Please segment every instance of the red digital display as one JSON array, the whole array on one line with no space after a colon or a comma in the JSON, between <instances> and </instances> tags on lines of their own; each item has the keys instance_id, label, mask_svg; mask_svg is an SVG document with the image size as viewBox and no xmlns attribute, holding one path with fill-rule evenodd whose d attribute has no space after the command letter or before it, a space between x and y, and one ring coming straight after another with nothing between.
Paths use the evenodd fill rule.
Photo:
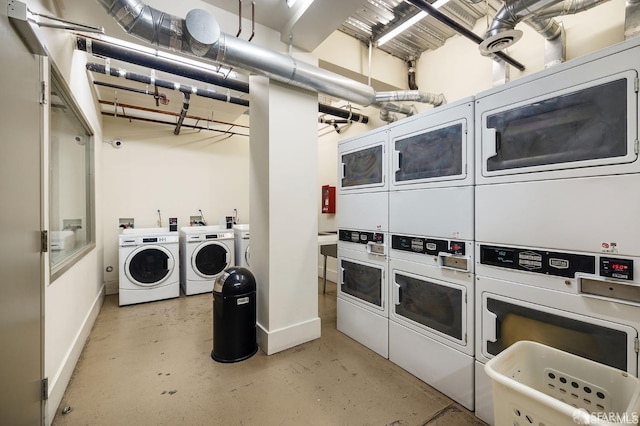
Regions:
<instances>
[{"instance_id":1,"label":"red digital display","mask_svg":"<svg viewBox=\"0 0 640 426\"><path fill-rule=\"evenodd\" d=\"M633 279L633 260L627 259L605 258L600 258L600 274L603 276L619 279L622 279L632 281Z\"/></svg>"},{"instance_id":2,"label":"red digital display","mask_svg":"<svg viewBox=\"0 0 640 426\"><path fill-rule=\"evenodd\" d=\"M621 264L617 263L612 263L611 265L610 263L610 268L618 272L624 272L628 270L628 265Z\"/></svg>"}]
</instances>

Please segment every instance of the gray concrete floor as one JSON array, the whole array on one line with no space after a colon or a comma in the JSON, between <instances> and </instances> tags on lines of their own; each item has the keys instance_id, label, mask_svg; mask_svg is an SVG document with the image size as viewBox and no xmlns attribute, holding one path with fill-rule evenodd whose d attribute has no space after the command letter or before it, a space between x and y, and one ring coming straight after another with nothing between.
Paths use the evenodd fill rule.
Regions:
<instances>
[{"instance_id":1,"label":"gray concrete floor","mask_svg":"<svg viewBox=\"0 0 640 426\"><path fill-rule=\"evenodd\" d=\"M328 283L326 296L319 281L319 312L322 322L322 337L268 357L261 350L248 360L230 364L217 363L210 358L212 347L212 297L207 294L118 308L118 296L108 296L83 351L53 422L57 425L420 425L440 426L483 425L473 414L405 371L336 330L336 283ZM70 412L63 414L64 407L70 407Z\"/></svg>"}]
</instances>

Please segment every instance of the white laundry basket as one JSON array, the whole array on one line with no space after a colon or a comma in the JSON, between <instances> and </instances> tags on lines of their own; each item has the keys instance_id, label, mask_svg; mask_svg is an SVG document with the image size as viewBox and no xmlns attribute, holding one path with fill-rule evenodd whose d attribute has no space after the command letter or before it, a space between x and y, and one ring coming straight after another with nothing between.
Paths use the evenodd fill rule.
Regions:
<instances>
[{"instance_id":1,"label":"white laundry basket","mask_svg":"<svg viewBox=\"0 0 640 426\"><path fill-rule=\"evenodd\" d=\"M640 380L623 371L535 342L519 341L503 351L486 364L485 371L492 378L495 421L495 426L569 426L579 424L638 424L640 413Z\"/></svg>"}]
</instances>

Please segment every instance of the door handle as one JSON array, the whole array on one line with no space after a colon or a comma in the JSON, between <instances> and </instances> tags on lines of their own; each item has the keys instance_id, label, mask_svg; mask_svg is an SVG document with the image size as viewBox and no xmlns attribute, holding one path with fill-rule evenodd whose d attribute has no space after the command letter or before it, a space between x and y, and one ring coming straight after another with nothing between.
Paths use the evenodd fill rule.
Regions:
<instances>
[{"instance_id":1,"label":"door handle","mask_svg":"<svg viewBox=\"0 0 640 426\"><path fill-rule=\"evenodd\" d=\"M402 155L400 151L394 150L393 162L394 172L397 172L401 170L401 167Z\"/></svg>"},{"instance_id":2,"label":"door handle","mask_svg":"<svg viewBox=\"0 0 640 426\"><path fill-rule=\"evenodd\" d=\"M498 131L494 128L484 128L482 134L482 143L481 147L482 151L482 167L485 171L487 167L487 161L491 158L497 155L498 151L498 141L499 135Z\"/></svg>"},{"instance_id":3,"label":"door handle","mask_svg":"<svg viewBox=\"0 0 640 426\"><path fill-rule=\"evenodd\" d=\"M497 317L494 313L490 311L486 307L483 309L482 322L482 333L483 347L485 341L494 342L497 340Z\"/></svg>"},{"instance_id":4,"label":"door handle","mask_svg":"<svg viewBox=\"0 0 640 426\"><path fill-rule=\"evenodd\" d=\"M401 302L401 286L398 284L394 282L393 285L394 283L393 290L394 288L393 297L393 302L395 305L399 305Z\"/></svg>"}]
</instances>

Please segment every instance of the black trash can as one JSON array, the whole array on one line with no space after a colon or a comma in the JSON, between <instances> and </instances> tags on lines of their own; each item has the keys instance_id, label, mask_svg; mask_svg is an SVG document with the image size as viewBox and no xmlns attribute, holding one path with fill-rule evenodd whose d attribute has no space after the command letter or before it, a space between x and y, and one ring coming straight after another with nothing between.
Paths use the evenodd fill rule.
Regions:
<instances>
[{"instance_id":1,"label":"black trash can","mask_svg":"<svg viewBox=\"0 0 640 426\"><path fill-rule=\"evenodd\" d=\"M238 362L249 358L255 354L258 348L256 338L256 284L254 276L247 268L239 267L230 267L214 282L213 295L213 348L211 356L215 361L226 363Z\"/></svg>"}]
</instances>

